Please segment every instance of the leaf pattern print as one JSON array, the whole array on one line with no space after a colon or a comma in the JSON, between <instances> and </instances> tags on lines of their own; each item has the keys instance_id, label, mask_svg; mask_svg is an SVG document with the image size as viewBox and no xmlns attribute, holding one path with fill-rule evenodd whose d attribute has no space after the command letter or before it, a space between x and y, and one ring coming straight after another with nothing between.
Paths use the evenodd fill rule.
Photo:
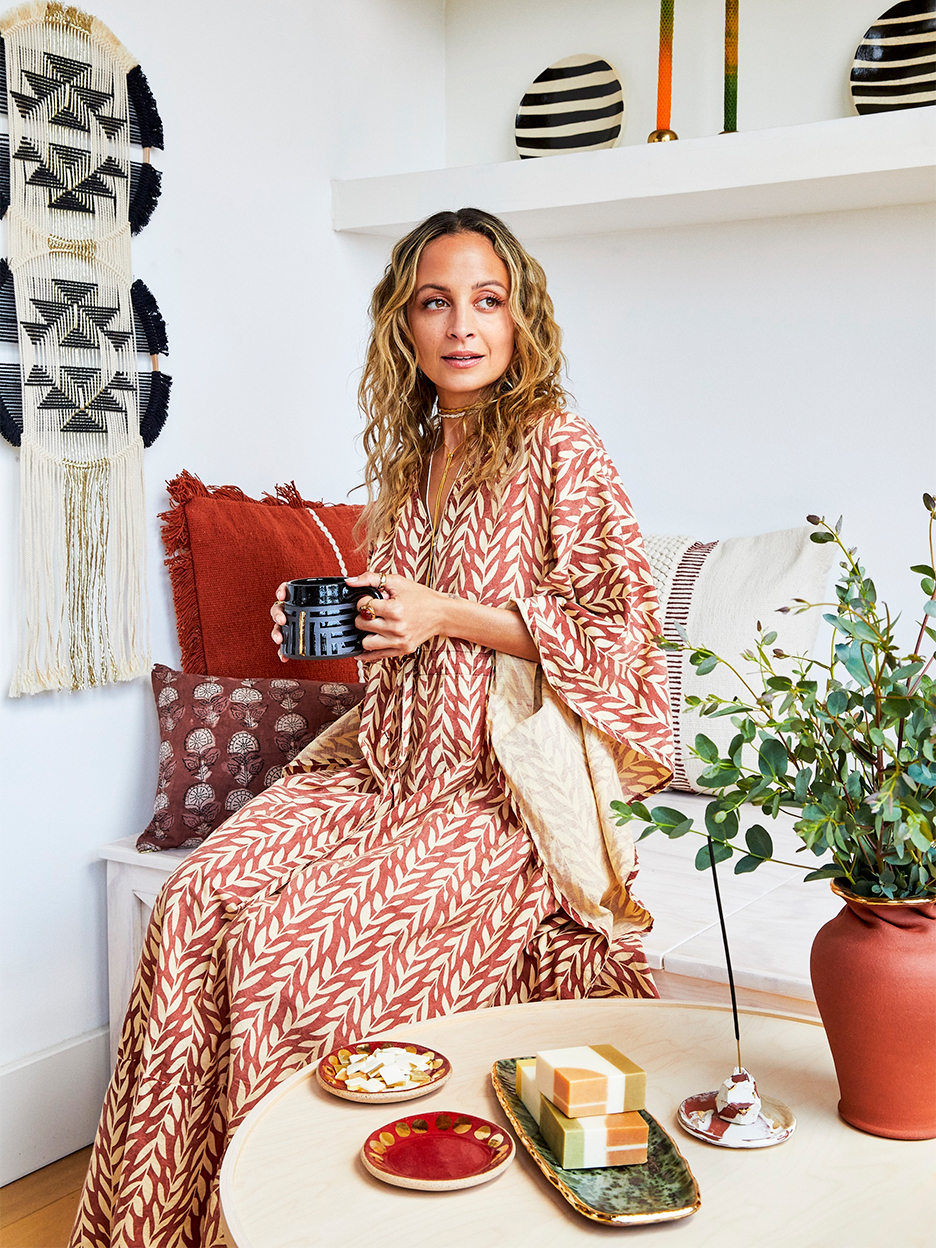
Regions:
<instances>
[{"instance_id":1,"label":"leaf pattern print","mask_svg":"<svg viewBox=\"0 0 936 1248\"><path fill-rule=\"evenodd\" d=\"M282 777L235 812L168 880L154 906L71 1244L81 1248L223 1248L216 1179L226 1144L244 1116L281 1080L335 1045L447 1013L543 998L656 995L639 939L651 919L629 895L637 857L625 830L608 827L600 809L610 793L647 793L667 783L671 750L665 665L652 640L658 629L655 594L628 501L595 432L580 418L558 413L530 430L525 463L511 480L491 489L457 481L440 517L436 565L439 590L521 612L540 648L540 667L455 639L436 636L415 655L373 664L363 699L307 745L298 691L284 680L268 694L279 706L277 745L288 758ZM370 565L423 581L428 569L429 521L415 494ZM207 783L188 789L187 814L206 808L214 794ZM206 690L204 726L218 692Z\"/></svg>"}]
</instances>

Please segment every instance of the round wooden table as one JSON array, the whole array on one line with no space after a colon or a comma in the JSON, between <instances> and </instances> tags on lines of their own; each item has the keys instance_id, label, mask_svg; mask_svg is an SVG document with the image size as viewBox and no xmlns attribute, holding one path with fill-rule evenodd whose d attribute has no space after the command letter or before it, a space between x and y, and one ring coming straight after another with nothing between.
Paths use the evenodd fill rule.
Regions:
<instances>
[{"instance_id":1,"label":"round wooden table","mask_svg":"<svg viewBox=\"0 0 936 1248\"><path fill-rule=\"evenodd\" d=\"M343 1101L320 1089L310 1066L284 1081L253 1110L233 1137L221 1171L221 1202L231 1248L560 1248L603 1240L725 1248L877 1248L883 1242L899 1248L928 1248L933 1243L934 1143L882 1140L850 1128L836 1116L837 1086L823 1028L816 1022L755 1011L742 1012L742 1054L762 1093L787 1103L799 1120L793 1137L783 1145L761 1150L724 1150L695 1140L678 1128L674 1111L685 1096L716 1087L733 1070L734 1042L730 1009L647 999L534 1003L460 1014L380 1034L433 1046L451 1059L455 1071L444 1089L419 1101L381 1108ZM580 1217L545 1180L519 1143L516 1160L497 1180L461 1192L425 1193L389 1186L370 1176L359 1159L360 1146L372 1130L418 1108L464 1111L506 1123L492 1089L489 1070L497 1058L531 1055L539 1048L610 1042L648 1071L647 1108L671 1134L698 1181L703 1202L698 1212L683 1220L642 1227L610 1228Z\"/></svg>"}]
</instances>

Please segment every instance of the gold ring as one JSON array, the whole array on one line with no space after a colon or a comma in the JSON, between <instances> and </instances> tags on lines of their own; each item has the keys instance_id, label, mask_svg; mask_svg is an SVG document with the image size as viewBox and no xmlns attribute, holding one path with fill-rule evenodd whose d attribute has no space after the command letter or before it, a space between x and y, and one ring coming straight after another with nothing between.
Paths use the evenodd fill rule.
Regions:
<instances>
[{"instance_id":1,"label":"gold ring","mask_svg":"<svg viewBox=\"0 0 936 1248\"><path fill-rule=\"evenodd\" d=\"M272 604L271 609L282 609L284 605L282 601L277 600Z\"/></svg>"},{"instance_id":2,"label":"gold ring","mask_svg":"<svg viewBox=\"0 0 936 1248\"><path fill-rule=\"evenodd\" d=\"M369 620L373 620L377 617L371 605L366 604L362 609L361 607L359 614Z\"/></svg>"},{"instance_id":3,"label":"gold ring","mask_svg":"<svg viewBox=\"0 0 936 1248\"><path fill-rule=\"evenodd\" d=\"M381 573L378 584L378 588L382 593L385 587L388 573L385 571Z\"/></svg>"}]
</instances>

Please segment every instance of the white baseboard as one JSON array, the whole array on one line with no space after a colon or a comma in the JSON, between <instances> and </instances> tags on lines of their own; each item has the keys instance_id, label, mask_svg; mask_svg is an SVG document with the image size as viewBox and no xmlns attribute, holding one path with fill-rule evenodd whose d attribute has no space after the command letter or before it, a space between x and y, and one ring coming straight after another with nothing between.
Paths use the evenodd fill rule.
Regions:
<instances>
[{"instance_id":1,"label":"white baseboard","mask_svg":"<svg viewBox=\"0 0 936 1248\"><path fill-rule=\"evenodd\" d=\"M0 1136L0 1185L4 1185L92 1143L110 1074L108 1028L102 1027L0 1068L0 1110L2 1117Z\"/></svg>"}]
</instances>

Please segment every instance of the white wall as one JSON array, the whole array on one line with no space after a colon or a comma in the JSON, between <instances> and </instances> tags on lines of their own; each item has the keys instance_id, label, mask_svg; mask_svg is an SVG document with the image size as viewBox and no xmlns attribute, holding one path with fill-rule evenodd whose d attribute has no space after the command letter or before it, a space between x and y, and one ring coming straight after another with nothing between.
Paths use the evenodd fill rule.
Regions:
<instances>
[{"instance_id":1,"label":"white wall","mask_svg":"<svg viewBox=\"0 0 936 1248\"><path fill-rule=\"evenodd\" d=\"M910 621L921 616L922 600L909 564L929 562L922 494L936 485L936 423L934 419L934 216L931 206L914 206L625 234L532 245L546 268L567 348L571 385L579 408L600 430L625 481L645 531L692 534L703 541L802 525L810 512L845 518L844 536L858 548L880 592L908 621L899 636L912 645Z\"/></svg>"},{"instance_id":2,"label":"white wall","mask_svg":"<svg viewBox=\"0 0 936 1248\"><path fill-rule=\"evenodd\" d=\"M358 476L354 393L369 295L385 252L380 243L337 237L330 228L330 176L441 164L445 116L421 71L432 66L444 81L442 6L439 0L282 0L262 6L237 0L164 0L157 13L141 0L102 0L93 10L139 58L159 103L166 135L163 196L150 224L133 243L134 269L156 293L168 325L174 386L168 424L146 456L153 659L177 665L179 655L155 515L167 505L164 481L186 467L211 483L236 483L255 495L293 477L307 496L340 501ZM103 866L95 856L99 844L143 830L151 808L158 740L147 680L88 692L0 700L3 777L2 992L0 1093L9 1084L7 1133L17 1136L19 1088L32 1089L30 1063L62 1080L87 1078L89 1044L100 1048L107 1019ZM0 585L0 689L8 689L14 663L14 576L19 456L4 442L0 446ZM88 1140L55 1133L54 1112L27 1138L9 1140L1 1183Z\"/></svg>"}]
</instances>

